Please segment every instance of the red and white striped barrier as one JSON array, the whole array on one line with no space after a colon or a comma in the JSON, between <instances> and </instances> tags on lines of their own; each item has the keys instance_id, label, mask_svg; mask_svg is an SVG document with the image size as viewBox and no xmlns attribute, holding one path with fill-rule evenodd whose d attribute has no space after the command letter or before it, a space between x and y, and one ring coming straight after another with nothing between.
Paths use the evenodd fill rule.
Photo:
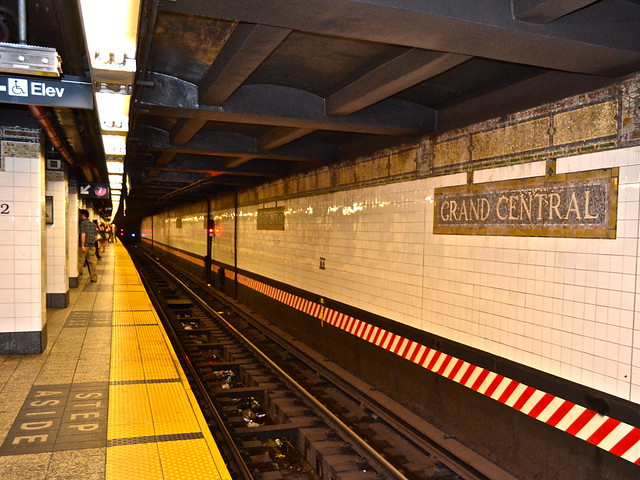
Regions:
<instances>
[{"instance_id":1,"label":"red and white striped barrier","mask_svg":"<svg viewBox=\"0 0 640 480\"><path fill-rule=\"evenodd\" d=\"M635 464L640 465L640 429L543 391L439 351L355 318L239 274L238 281L248 287L309 315L316 317L333 326L417 364L428 370L493 399L518 411L585 441Z\"/></svg>"}]
</instances>

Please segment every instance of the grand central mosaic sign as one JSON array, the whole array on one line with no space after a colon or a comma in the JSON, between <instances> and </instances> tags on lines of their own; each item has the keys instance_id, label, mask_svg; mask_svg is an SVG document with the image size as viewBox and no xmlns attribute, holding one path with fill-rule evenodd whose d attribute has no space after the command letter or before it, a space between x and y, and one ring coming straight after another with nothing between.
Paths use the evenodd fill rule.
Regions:
<instances>
[{"instance_id":1,"label":"grand central mosaic sign","mask_svg":"<svg viewBox=\"0 0 640 480\"><path fill-rule=\"evenodd\" d=\"M434 214L434 234L494 235L562 237L597 238L616 238L618 172L616 168L571 174L565 174L519 180L441 188L435 190Z\"/></svg>"}]
</instances>

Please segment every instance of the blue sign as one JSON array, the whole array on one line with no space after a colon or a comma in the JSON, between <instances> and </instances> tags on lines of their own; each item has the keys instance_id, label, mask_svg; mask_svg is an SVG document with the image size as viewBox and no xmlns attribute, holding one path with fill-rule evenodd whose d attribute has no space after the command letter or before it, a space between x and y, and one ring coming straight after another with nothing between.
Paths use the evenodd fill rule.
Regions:
<instances>
[{"instance_id":1,"label":"blue sign","mask_svg":"<svg viewBox=\"0 0 640 480\"><path fill-rule=\"evenodd\" d=\"M7 103L86 109L93 109L93 89L91 83L75 80L69 80L49 79L41 77L23 77L12 75L0 75L0 103Z\"/></svg>"}]
</instances>

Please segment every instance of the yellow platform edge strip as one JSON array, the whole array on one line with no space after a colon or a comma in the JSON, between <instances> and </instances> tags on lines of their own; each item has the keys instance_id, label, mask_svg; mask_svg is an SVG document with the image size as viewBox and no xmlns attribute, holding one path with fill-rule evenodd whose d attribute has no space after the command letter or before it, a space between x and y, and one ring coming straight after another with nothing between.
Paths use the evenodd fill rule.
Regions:
<instances>
[{"instance_id":1,"label":"yellow platform edge strip","mask_svg":"<svg viewBox=\"0 0 640 480\"><path fill-rule=\"evenodd\" d=\"M232 479L184 372L154 308L151 313L154 322L158 324L161 337L175 367L185 393L186 400L192 413L198 427L203 436L202 440L187 440L116 446L107 447L107 480L122 479L122 473L130 469L133 461L138 463L145 475L138 478L171 479L201 478L227 480ZM139 275L124 247L116 248L116 285L134 287L142 285ZM151 302L145 291L143 300L140 290L136 288L126 291L118 290L114 296L114 307L127 301L133 304L134 300L130 294L138 301ZM115 416L109 438L127 431L116 427L117 420ZM109 410L117 416L118 407L114 406L112 411L111 400ZM120 385L112 385L110 391L114 393L114 389L119 389ZM197 464L197 472L186 472ZM123 344L117 341L113 343L112 349ZM122 400L122 396L116 394L113 398ZM168 425L157 425L162 431ZM111 381L124 379L111 377ZM189 432L176 431L176 434ZM116 353L112 350L112 359ZM193 466L185 466L185 462ZM150 312L144 312L148 317Z\"/></svg>"}]
</instances>

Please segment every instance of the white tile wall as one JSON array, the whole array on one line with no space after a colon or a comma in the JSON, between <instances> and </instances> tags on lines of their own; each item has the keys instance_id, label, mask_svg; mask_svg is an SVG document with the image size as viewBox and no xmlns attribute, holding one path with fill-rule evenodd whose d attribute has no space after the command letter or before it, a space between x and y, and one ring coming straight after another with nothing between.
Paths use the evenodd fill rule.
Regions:
<instances>
[{"instance_id":1,"label":"white tile wall","mask_svg":"<svg viewBox=\"0 0 640 480\"><path fill-rule=\"evenodd\" d=\"M202 256L206 255L206 250L207 228L206 224L207 212L207 205L205 201L194 205L181 206L154 217L153 226L153 240L165 244ZM151 218L145 220L141 226L141 236L149 238L151 230Z\"/></svg>"},{"instance_id":2,"label":"white tile wall","mask_svg":"<svg viewBox=\"0 0 640 480\"><path fill-rule=\"evenodd\" d=\"M29 158L7 157L5 161L5 171L0 171L0 204L8 205L7 209L1 208L7 214L0 214L0 270L2 278L0 285L0 332L40 331L46 318L45 313L46 309L44 285L45 272L43 251L44 245L44 224L42 218L44 203L44 162L42 158Z\"/></svg>"},{"instance_id":3,"label":"white tile wall","mask_svg":"<svg viewBox=\"0 0 640 480\"><path fill-rule=\"evenodd\" d=\"M46 289L47 293L66 293L69 289L69 275L67 269L67 200L68 194L67 181L47 181L46 186L46 196L53 196L53 215L54 223L46 226L46 261L47 265L46 276Z\"/></svg>"},{"instance_id":4,"label":"white tile wall","mask_svg":"<svg viewBox=\"0 0 640 480\"><path fill-rule=\"evenodd\" d=\"M78 269L77 265L78 261L78 209L80 208L77 196L77 186L73 185L68 185L67 220L67 269L69 278L74 278L78 277Z\"/></svg>"},{"instance_id":5,"label":"white tile wall","mask_svg":"<svg viewBox=\"0 0 640 480\"><path fill-rule=\"evenodd\" d=\"M286 229L282 231L256 230L257 209L274 205L263 204L241 209L238 220L238 267L395 320L629 400L640 403L640 201L640 147L558 159L557 173L574 172L620 166L620 177L617 238L613 240L489 236L433 235L433 194L436 187L466 184L466 173L290 200L286 202ZM214 212L220 231L215 238L214 259L233 265L233 210ZM544 175L544 161L528 165L484 170L475 174L474 181L483 182ZM176 211L154 217L154 239L189 250L189 242L175 237L171 226ZM319 269L320 256L326 259L326 270ZM205 239L196 248L203 249Z\"/></svg>"}]
</instances>

